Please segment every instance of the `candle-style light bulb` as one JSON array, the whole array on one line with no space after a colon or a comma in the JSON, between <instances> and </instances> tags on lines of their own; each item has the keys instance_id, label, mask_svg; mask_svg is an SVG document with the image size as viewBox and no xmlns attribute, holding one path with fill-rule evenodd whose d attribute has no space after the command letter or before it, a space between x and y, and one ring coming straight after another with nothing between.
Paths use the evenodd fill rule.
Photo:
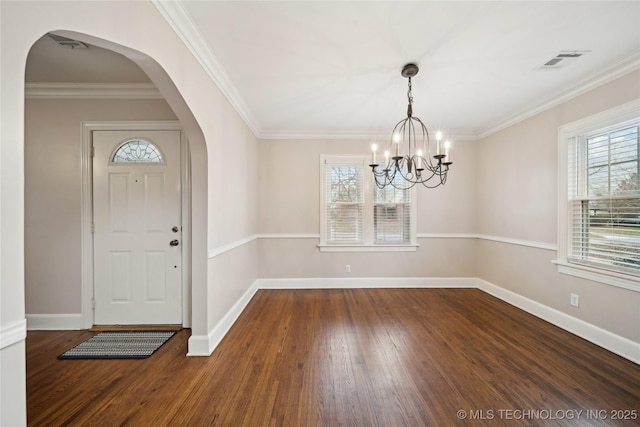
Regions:
<instances>
[{"instance_id":1,"label":"candle-style light bulb","mask_svg":"<svg viewBox=\"0 0 640 427\"><path fill-rule=\"evenodd\" d=\"M400 139L401 139L399 134L398 133L394 133L393 138L393 140L395 144L395 156L398 157L399 157L399 153Z\"/></svg>"},{"instance_id":2,"label":"candle-style light bulb","mask_svg":"<svg viewBox=\"0 0 640 427\"><path fill-rule=\"evenodd\" d=\"M414 159L414 165L416 169L416 170L419 174L419 171L423 156L423 152L420 148L416 151L416 155Z\"/></svg>"},{"instance_id":3,"label":"candle-style light bulb","mask_svg":"<svg viewBox=\"0 0 640 427\"><path fill-rule=\"evenodd\" d=\"M451 142L447 140L444 145L445 145L445 156L443 160L443 162L447 163L451 163L451 158L450 154Z\"/></svg>"},{"instance_id":4,"label":"candle-style light bulb","mask_svg":"<svg viewBox=\"0 0 640 427\"><path fill-rule=\"evenodd\" d=\"M437 131L436 134L436 141L437 139L436 148L436 155L441 155L442 153L441 141L442 139L442 133L441 131Z\"/></svg>"},{"instance_id":5,"label":"candle-style light bulb","mask_svg":"<svg viewBox=\"0 0 640 427\"><path fill-rule=\"evenodd\" d=\"M376 164L376 156L377 148L378 150L377 144L373 143L371 147L372 151L372 164Z\"/></svg>"}]
</instances>

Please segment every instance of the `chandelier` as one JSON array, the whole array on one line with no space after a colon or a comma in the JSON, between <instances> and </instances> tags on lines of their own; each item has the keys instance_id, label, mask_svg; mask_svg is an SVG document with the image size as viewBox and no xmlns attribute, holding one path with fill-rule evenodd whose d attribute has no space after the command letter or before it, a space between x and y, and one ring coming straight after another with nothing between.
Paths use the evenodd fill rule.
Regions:
<instances>
[{"instance_id":1,"label":"chandelier","mask_svg":"<svg viewBox=\"0 0 640 427\"><path fill-rule=\"evenodd\" d=\"M418 73L419 69L417 65L411 63L404 66L401 73L403 77L408 78L408 98L407 117L398 122L393 129L388 148L384 153L383 165L377 163L377 147L374 143L372 150L372 163L369 165L372 169L377 187L381 189L390 186L402 190L408 189L417 184L421 184L431 189L445 184L451 162L449 141L442 142L442 133L438 131L436 135L436 142L435 147L431 146L428 129L419 118L413 116L412 105L413 101L411 79Z\"/></svg>"}]
</instances>

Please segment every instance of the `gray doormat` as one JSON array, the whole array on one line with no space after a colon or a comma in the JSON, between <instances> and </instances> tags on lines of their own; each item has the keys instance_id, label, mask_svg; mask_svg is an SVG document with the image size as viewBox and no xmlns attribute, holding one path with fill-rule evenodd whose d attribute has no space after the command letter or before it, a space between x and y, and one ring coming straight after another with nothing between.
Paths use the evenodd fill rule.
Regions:
<instances>
[{"instance_id":1,"label":"gray doormat","mask_svg":"<svg viewBox=\"0 0 640 427\"><path fill-rule=\"evenodd\" d=\"M90 338L62 354L58 356L58 359L141 359L149 357L152 354L174 335L176 331L118 331L116 332L102 332Z\"/></svg>"}]
</instances>

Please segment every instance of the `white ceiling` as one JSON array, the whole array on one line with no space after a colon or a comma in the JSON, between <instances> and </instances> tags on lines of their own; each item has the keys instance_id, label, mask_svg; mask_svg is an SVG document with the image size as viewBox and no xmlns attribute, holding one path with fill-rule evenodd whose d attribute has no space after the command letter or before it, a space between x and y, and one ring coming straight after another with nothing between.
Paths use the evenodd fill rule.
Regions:
<instances>
[{"instance_id":1,"label":"white ceiling","mask_svg":"<svg viewBox=\"0 0 640 427\"><path fill-rule=\"evenodd\" d=\"M413 79L414 115L420 117L431 130L442 128L451 138L465 139L488 134L512 122L610 79L640 68L640 2L594 1L491 2L427 1L332 1L182 1L176 2L153 2L192 50L255 133L261 138L342 137L385 134L405 115L407 82L399 73L403 65L412 61L420 66L420 73ZM591 51L560 70L539 70L541 66L560 51Z\"/></svg>"}]
</instances>

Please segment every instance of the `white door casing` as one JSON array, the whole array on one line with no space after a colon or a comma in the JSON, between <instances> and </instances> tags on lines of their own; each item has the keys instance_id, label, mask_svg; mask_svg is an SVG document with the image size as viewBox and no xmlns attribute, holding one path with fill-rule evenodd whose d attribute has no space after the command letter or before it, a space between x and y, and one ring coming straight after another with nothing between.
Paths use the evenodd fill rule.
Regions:
<instances>
[{"instance_id":1,"label":"white door casing","mask_svg":"<svg viewBox=\"0 0 640 427\"><path fill-rule=\"evenodd\" d=\"M180 158L180 130L164 131L93 131L93 188L94 254L94 292L95 306L94 323L98 325L167 324L182 324L182 265ZM158 147L162 157L161 163L112 162L114 153L124 143L133 140L147 141Z\"/></svg>"}]
</instances>

